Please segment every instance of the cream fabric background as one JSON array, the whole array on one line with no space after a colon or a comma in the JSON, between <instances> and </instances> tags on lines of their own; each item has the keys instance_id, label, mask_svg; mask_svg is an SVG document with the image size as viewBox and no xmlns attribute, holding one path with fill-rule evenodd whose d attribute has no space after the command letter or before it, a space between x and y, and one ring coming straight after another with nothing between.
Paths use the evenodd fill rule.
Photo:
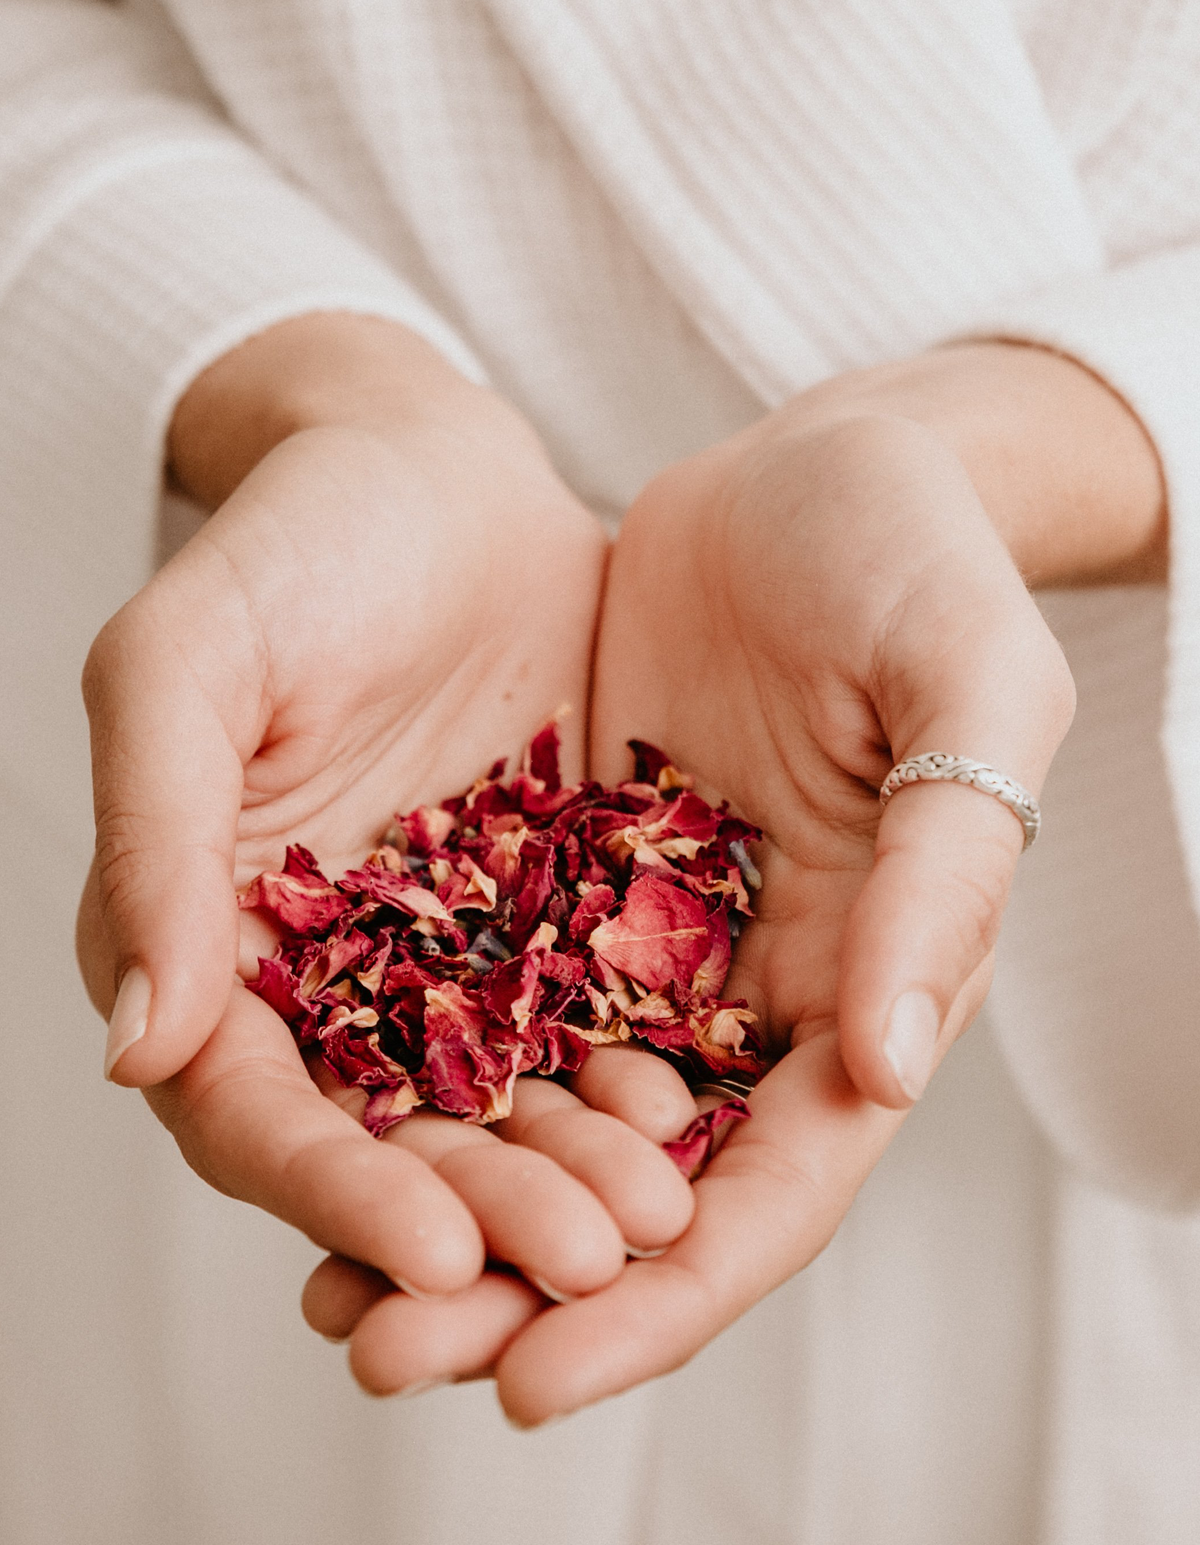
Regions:
<instances>
[{"instance_id":1,"label":"cream fabric background","mask_svg":"<svg viewBox=\"0 0 1200 1545\"><path fill-rule=\"evenodd\" d=\"M1185 1211L1200 1199L1200 958L1186 878L1200 867L1192 772L1200 751L1200 255L1200 6L1183 0L1000 0L743 4L728 0L602 5L599 0L177 1L11 0L0 14L0 640L0 862L4 876L3 1307L0 1329L0 1538L17 1545L333 1544L362 1534L404 1545L581 1541L633 1545L1193 1545L1200 1532L1200 1225ZM990 1017L957 1051L821 1260L673 1378L530 1438L507 1432L483 1387L381 1408L353 1392L337 1354L304 1331L294 1307L310 1247L194 1182L136 1099L99 1082L99 1034L70 964L71 916L90 841L85 736L75 683L90 636L146 575L159 545L158 438L174 394L198 367L257 326L316 305L346 305L406 319L527 408L584 496L614 511L653 470L824 374L969 331L1050 341L1095 365L1136 404L1164 452L1176 529L1172 608L1153 590L1049 598L1081 684L1081 717L1046 793L1047 836L1023 867ZM796 163L836 175L779 180Z\"/></svg>"}]
</instances>

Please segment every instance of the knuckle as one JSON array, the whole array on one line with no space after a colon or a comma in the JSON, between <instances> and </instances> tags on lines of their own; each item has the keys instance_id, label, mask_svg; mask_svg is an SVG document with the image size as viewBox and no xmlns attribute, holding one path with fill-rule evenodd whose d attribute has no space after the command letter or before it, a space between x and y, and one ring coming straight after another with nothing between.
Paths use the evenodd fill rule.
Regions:
<instances>
[{"instance_id":1,"label":"knuckle","mask_svg":"<svg viewBox=\"0 0 1200 1545\"><path fill-rule=\"evenodd\" d=\"M1004 892L996 872L978 873L959 868L944 875L940 883L940 900L943 913L953 931L961 952L967 959L978 960L984 958L994 946L1003 914ZM997 855L1007 862L1008 852L1002 849Z\"/></svg>"},{"instance_id":2,"label":"knuckle","mask_svg":"<svg viewBox=\"0 0 1200 1545\"><path fill-rule=\"evenodd\" d=\"M316 1138L298 1147L283 1164L279 1173L279 1190L282 1197L311 1198L333 1179L360 1198L365 1206L379 1201L377 1188L371 1184L378 1171L378 1159L373 1147L365 1146L343 1133Z\"/></svg>"},{"instance_id":3,"label":"knuckle","mask_svg":"<svg viewBox=\"0 0 1200 1545\"><path fill-rule=\"evenodd\" d=\"M1048 716L1059 741L1064 738L1072 723L1077 705L1077 694L1074 679L1062 650L1055 641L1052 657L1048 665L1044 687L1044 694Z\"/></svg>"},{"instance_id":4,"label":"knuckle","mask_svg":"<svg viewBox=\"0 0 1200 1545\"><path fill-rule=\"evenodd\" d=\"M1029 601L1036 625L1033 629L1025 628L1023 636L1024 647L1016 650L1010 647L1007 652L1009 668L1018 669L1032 689L1031 700L1046 731L1053 736L1055 745L1064 737L1072 722L1076 706L1076 689L1072 673L1061 645Z\"/></svg>"},{"instance_id":5,"label":"knuckle","mask_svg":"<svg viewBox=\"0 0 1200 1545\"><path fill-rule=\"evenodd\" d=\"M113 669L113 661L118 648L113 631L113 619L98 632L90 647L82 670L81 689L85 707L90 718L94 718L102 710L105 690Z\"/></svg>"},{"instance_id":6,"label":"knuckle","mask_svg":"<svg viewBox=\"0 0 1200 1545\"><path fill-rule=\"evenodd\" d=\"M260 1146L244 1142L243 1119L246 1105L260 1098L271 1085L285 1090L295 1086L295 1073L261 1054L251 1052L216 1070L206 1070L204 1058L198 1058L180 1073L146 1093L157 1116L171 1132L187 1164L222 1194L255 1203L281 1216L280 1197L297 1190L302 1196L312 1172L302 1173L302 1165L323 1159L329 1138L297 1143L292 1153L280 1163L275 1175Z\"/></svg>"},{"instance_id":7,"label":"knuckle","mask_svg":"<svg viewBox=\"0 0 1200 1545\"><path fill-rule=\"evenodd\" d=\"M97 810L96 866L99 897L102 911L123 910L136 903L145 886L149 863L153 854L152 846L145 840L144 822L132 812L116 809Z\"/></svg>"},{"instance_id":8,"label":"knuckle","mask_svg":"<svg viewBox=\"0 0 1200 1545\"><path fill-rule=\"evenodd\" d=\"M142 619L143 604L139 593L118 610L102 627L91 644L82 670L81 687L84 702L90 718L103 713L112 681L121 674L135 642L145 629Z\"/></svg>"}]
</instances>

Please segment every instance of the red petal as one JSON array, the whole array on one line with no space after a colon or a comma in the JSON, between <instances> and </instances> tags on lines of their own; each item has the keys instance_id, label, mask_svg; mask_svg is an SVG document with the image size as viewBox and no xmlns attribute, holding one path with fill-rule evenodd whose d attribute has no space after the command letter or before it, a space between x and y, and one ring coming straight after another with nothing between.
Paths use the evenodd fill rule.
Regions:
<instances>
[{"instance_id":1,"label":"red petal","mask_svg":"<svg viewBox=\"0 0 1200 1545\"><path fill-rule=\"evenodd\" d=\"M406 835L411 850L423 857L427 857L433 852L444 845L456 825L455 816L444 809L422 806L405 815L397 817L397 824Z\"/></svg>"},{"instance_id":2,"label":"red petal","mask_svg":"<svg viewBox=\"0 0 1200 1545\"><path fill-rule=\"evenodd\" d=\"M524 1025L533 1011L541 995L540 982L540 950L520 955L492 971L487 978L482 997L496 1019L520 1026Z\"/></svg>"},{"instance_id":3,"label":"red petal","mask_svg":"<svg viewBox=\"0 0 1200 1545\"><path fill-rule=\"evenodd\" d=\"M511 1097L520 1059L519 1049L503 1054L488 1048L449 1036L429 1043L424 1073L431 1089L434 1103L438 1109L483 1123L502 1118L511 1113Z\"/></svg>"},{"instance_id":4,"label":"red petal","mask_svg":"<svg viewBox=\"0 0 1200 1545\"><path fill-rule=\"evenodd\" d=\"M720 992L729 969L731 954L729 927L727 919L722 911L708 916L707 920L709 951L698 966L690 984L692 991L704 997L716 997Z\"/></svg>"},{"instance_id":5,"label":"red petal","mask_svg":"<svg viewBox=\"0 0 1200 1545\"><path fill-rule=\"evenodd\" d=\"M369 1098L363 1117L363 1124L371 1135L379 1137L410 1114L411 1110L423 1102L411 1081L406 1079L403 1083L392 1087L378 1089Z\"/></svg>"},{"instance_id":6,"label":"red petal","mask_svg":"<svg viewBox=\"0 0 1200 1545\"><path fill-rule=\"evenodd\" d=\"M386 904L414 917L429 917L439 921L452 922L452 915L434 892L418 884L410 876L393 874L383 869L366 868L348 872L340 883L345 890Z\"/></svg>"},{"instance_id":7,"label":"red petal","mask_svg":"<svg viewBox=\"0 0 1200 1545\"><path fill-rule=\"evenodd\" d=\"M425 1011L424 1018L426 1033L430 1039L453 1035L476 1040L481 1039L488 1026L490 1017L482 1000L476 993L464 990L452 982L446 981L425 990Z\"/></svg>"},{"instance_id":8,"label":"red petal","mask_svg":"<svg viewBox=\"0 0 1200 1545\"><path fill-rule=\"evenodd\" d=\"M702 1172L711 1154L716 1137L728 1125L748 1118L751 1113L745 1101L739 1097L733 1097L724 1103L695 1118L678 1140L662 1144L663 1149L675 1162L685 1176L694 1181Z\"/></svg>"},{"instance_id":9,"label":"red petal","mask_svg":"<svg viewBox=\"0 0 1200 1545\"><path fill-rule=\"evenodd\" d=\"M591 932L612 909L616 901L616 895L611 885L602 884L593 886L583 898L573 912L569 927L570 939L577 941Z\"/></svg>"},{"instance_id":10,"label":"red petal","mask_svg":"<svg viewBox=\"0 0 1200 1545\"><path fill-rule=\"evenodd\" d=\"M631 738L627 745L635 754L635 766L634 781L641 784L655 785L660 772L670 765L669 758L658 748L647 742Z\"/></svg>"},{"instance_id":11,"label":"red petal","mask_svg":"<svg viewBox=\"0 0 1200 1545\"><path fill-rule=\"evenodd\" d=\"M706 910L701 900L655 875L644 875L632 881L623 907L615 918L603 923L589 935L588 943L598 956L653 991L674 981L686 987L710 949Z\"/></svg>"},{"instance_id":12,"label":"red petal","mask_svg":"<svg viewBox=\"0 0 1200 1545\"><path fill-rule=\"evenodd\" d=\"M256 909L267 912L284 928L294 933L311 934L327 930L335 920L352 907L352 900L318 874L310 876L265 872L257 877L238 898L239 907L245 910Z\"/></svg>"},{"instance_id":13,"label":"red petal","mask_svg":"<svg viewBox=\"0 0 1200 1545\"><path fill-rule=\"evenodd\" d=\"M542 782L547 792L556 794L562 787L559 766L560 739L556 722L551 722L538 733L530 744L526 760L530 775Z\"/></svg>"},{"instance_id":14,"label":"red petal","mask_svg":"<svg viewBox=\"0 0 1200 1545\"><path fill-rule=\"evenodd\" d=\"M248 984L249 990L256 994L297 1032L310 1029L316 1024L312 1006L303 1001L299 994L299 983L295 974L288 965L277 959L259 959L259 977Z\"/></svg>"}]
</instances>

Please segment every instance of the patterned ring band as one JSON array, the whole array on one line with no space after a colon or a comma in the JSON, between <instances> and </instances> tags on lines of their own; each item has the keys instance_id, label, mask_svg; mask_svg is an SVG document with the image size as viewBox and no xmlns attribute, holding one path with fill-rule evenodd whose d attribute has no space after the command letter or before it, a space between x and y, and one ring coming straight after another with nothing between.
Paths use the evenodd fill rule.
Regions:
<instances>
[{"instance_id":1,"label":"patterned ring band","mask_svg":"<svg viewBox=\"0 0 1200 1545\"><path fill-rule=\"evenodd\" d=\"M885 805L896 791L907 784L919 781L951 781L966 784L994 797L1010 809L1020 822L1024 831L1023 852L1033 844L1040 830L1041 816L1037 801L1025 788L988 765L968 758L940 752L933 752L909 758L893 767L881 787L879 795L881 805Z\"/></svg>"},{"instance_id":2,"label":"patterned ring band","mask_svg":"<svg viewBox=\"0 0 1200 1545\"><path fill-rule=\"evenodd\" d=\"M710 1079L692 1086L691 1093L695 1096L706 1095L726 1099L731 1096L745 1098L754 1090L754 1081L748 1078L744 1080L736 1075L726 1075L722 1077Z\"/></svg>"}]
</instances>

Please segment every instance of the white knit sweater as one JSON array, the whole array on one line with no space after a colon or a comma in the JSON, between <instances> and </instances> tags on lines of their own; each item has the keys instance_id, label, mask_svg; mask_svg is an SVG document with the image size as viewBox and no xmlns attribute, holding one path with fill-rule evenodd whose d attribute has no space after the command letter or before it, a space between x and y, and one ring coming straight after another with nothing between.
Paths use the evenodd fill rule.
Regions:
<instances>
[{"instance_id":1,"label":"white knit sweater","mask_svg":"<svg viewBox=\"0 0 1200 1545\"><path fill-rule=\"evenodd\" d=\"M1024 863L993 1007L1016 1076L1049 1137L1072 1163L1141 1203L1200 1203L1200 952L1185 880L1200 888L1200 334L1200 0L435 0L5 0L0 11L0 487L16 552L87 553L54 596L27 585L9 595L0 625L12 646L0 778L24 800L82 828L84 772L73 691L49 655L74 662L96 620L140 580L154 546L164 427L181 390L209 361L271 321L321 307L393 316L421 331L468 373L491 380L534 420L572 484L598 509L619 512L649 475L826 376L969 334L1043 341L1088 363L1133 405L1155 439L1167 473L1174 539L1162 759L1158 753L1162 634L1154 591L1050 602L1084 689L1080 724L1047 791L1047 838Z\"/></svg>"},{"instance_id":2,"label":"white knit sweater","mask_svg":"<svg viewBox=\"0 0 1200 1545\"><path fill-rule=\"evenodd\" d=\"M1166 747L1178 791L1200 781L1200 466L1200 58L1200 6L1177 0L1057 0L1021 7L1020 29L1003 0L774 0L654 0L629 6L604 0L144 0L10 0L0 19L0 409L21 455L10 474L33 509L63 499L102 529L146 532L159 492L162 432L175 398L199 369L239 339L281 316L334 305L377 312L416 326L466 370L493 379L541 428L565 473L594 505L618 511L651 473L825 376L978 331L1044 340L1089 362L1130 400L1152 431L1169 473L1176 595ZM1081 1160L1141 1194L1200 1199L1200 1125L1181 1117L1154 1156L1138 1150L1147 1089L1122 1137L1079 1103L1078 1058L1051 1067L1034 1044L1034 1094L1065 1103L1050 1128ZM1174 1037L1169 1088L1200 1087L1200 1036ZM1200 883L1200 812L1180 798L1186 860Z\"/></svg>"}]
</instances>

